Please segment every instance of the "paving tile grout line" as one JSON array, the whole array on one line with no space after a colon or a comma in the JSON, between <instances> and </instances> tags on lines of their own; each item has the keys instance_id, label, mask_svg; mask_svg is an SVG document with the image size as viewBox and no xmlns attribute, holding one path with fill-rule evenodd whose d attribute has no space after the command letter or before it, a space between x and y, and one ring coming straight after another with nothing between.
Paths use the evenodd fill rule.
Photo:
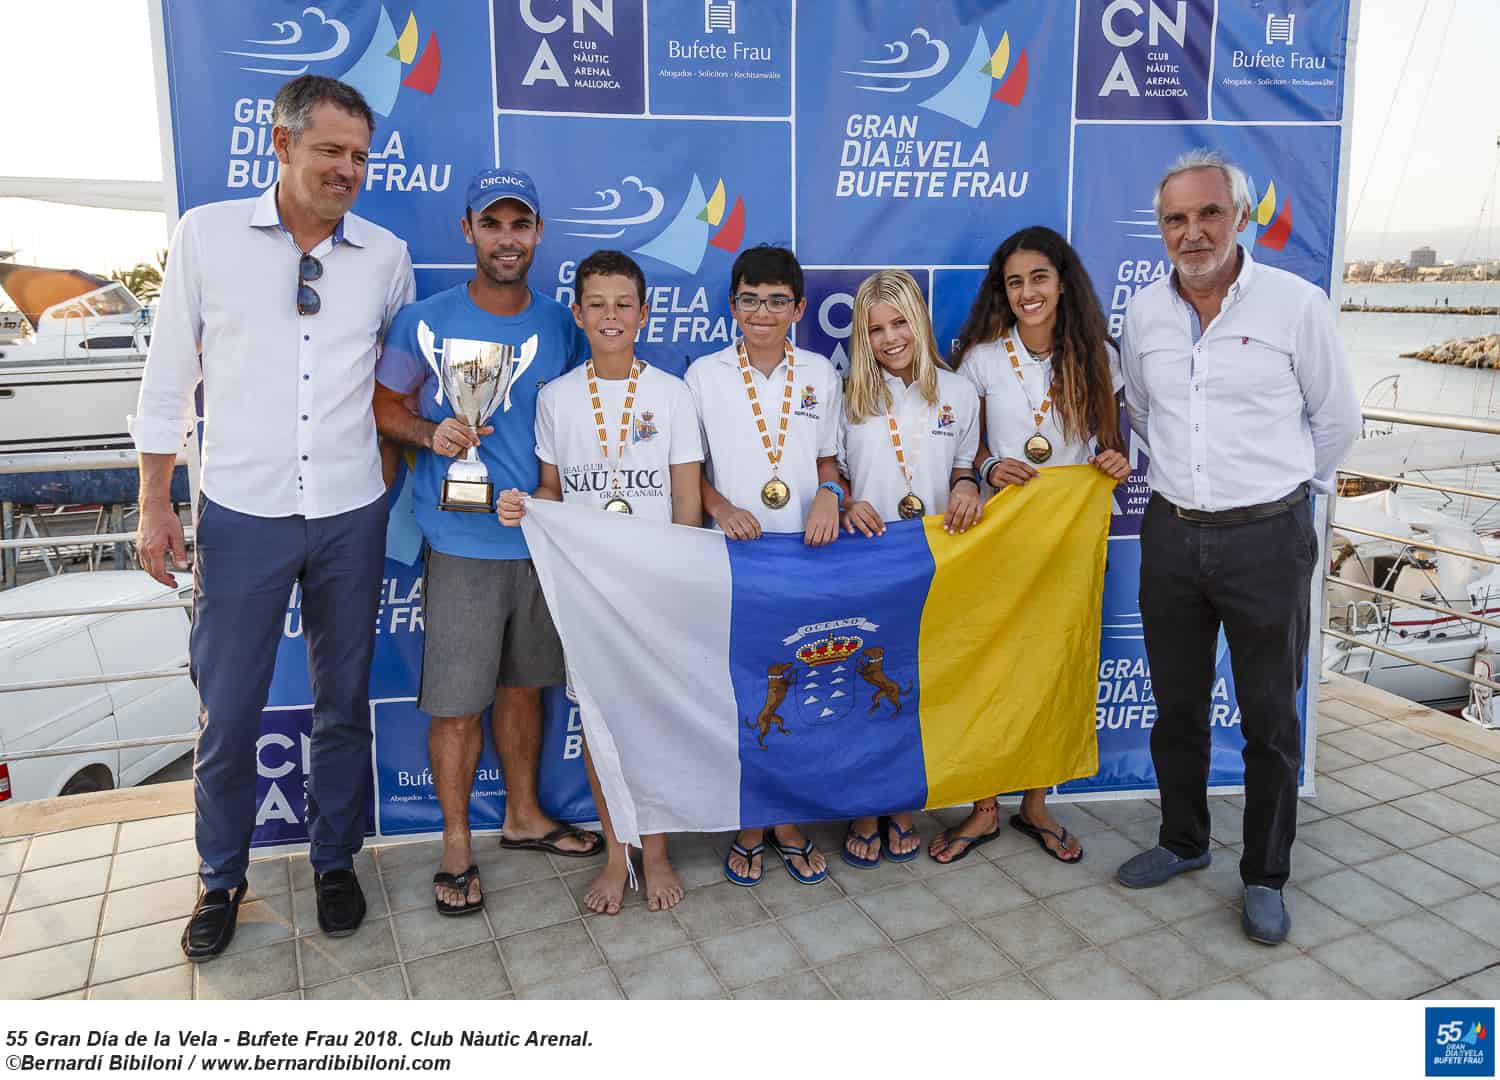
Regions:
<instances>
[{"instance_id":1,"label":"paving tile grout line","mask_svg":"<svg viewBox=\"0 0 1500 1080\"><path fill-rule=\"evenodd\" d=\"M1467 979L1491 970L1500 969L1500 960L1483 967L1448 980L1437 986L1424 991L1420 994L1411 995L1405 1000L1414 1000L1425 995L1441 990Z\"/></svg>"}]
</instances>

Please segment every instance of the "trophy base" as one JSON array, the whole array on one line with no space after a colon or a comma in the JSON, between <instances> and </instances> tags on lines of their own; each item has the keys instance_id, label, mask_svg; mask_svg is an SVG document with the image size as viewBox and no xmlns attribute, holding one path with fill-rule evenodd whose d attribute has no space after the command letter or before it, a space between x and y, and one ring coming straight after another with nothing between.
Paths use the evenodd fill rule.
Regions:
<instances>
[{"instance_id":1,"label":"trophy base","mask_svg":"<svg viewBox=\"0 0 1500 1080\"><path fill-rule=\"evenodd\" d=\"M492 513L494 499L493 484L487 480L457 480L445 477L438 506L440 510L479 513Z\"/></svg>"}]
</instances>

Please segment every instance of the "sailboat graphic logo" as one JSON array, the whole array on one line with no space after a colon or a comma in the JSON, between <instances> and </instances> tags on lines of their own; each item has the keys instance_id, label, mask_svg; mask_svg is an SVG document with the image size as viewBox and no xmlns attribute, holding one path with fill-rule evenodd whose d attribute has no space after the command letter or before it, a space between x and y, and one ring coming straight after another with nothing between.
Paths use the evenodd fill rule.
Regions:
<instances>
[{"instance_id":1,"label":"sailboat graphic logo","mask_svg":"<svg viewBox=\"0 0 1500 1080\"><path fill-rule=\"evenodd\" d=\"M919 103L921 107L950 117L972 128L978 128L987 113L990 101L997 100L1015 108L1022 104L1029 80L1029 58L1024 46L1012 54L1013 49L1009 31L1003 31L993 50L983 28L978 28L968 56L941 88ZM948 43L918 25L905 38L884 43L886 56L862 59L855 68L842 73L855 79L859 89L877 93L900 94L947 73L952 55Z\"/></svg>"},{"instance_id":2,"label":"sailboat graphic logo","mask_svg":"<svg viewBox=\"0 0 1500 1080\"><path fill-rule=\"evenodd\" d=\"M411 11L399 36L388 11L382 4L373 36L355 61L335 76L358 89L375 112L385 118L393 111L402 86L429 95L435 91L441 68L441 53L436 32L430 30L425 45L419 50L421 37L415 13ZM307 6L299 18L272 22L276 37L244 40L242 48L224 52L242 59L241 70L288 78L308 73L311 64L339 59L350 53L351 35L348 26L340 19L327 16L318 6ZM310 35L304 39L304 22Z\"/></svg>"},{"instance_id":3,"label":"sailboat graphic logo","mask_svg":"<svg viewBox=\"0 0 1500 1080\"><path fill-rule=\"evenodd\" d=\"M731 207L723 178L718 178L711 195L706 196L699 176L694 172L686 196L666 227L634 248L632 253L657 260L690 274L697 272L710 246L730 253L738 250L745 235L746 215L743 197L736 194ZM661 189L629 174L616 186L594 192L596 203L568 208L577 216L552 219L568 227L565 235L593 239L613 240L624 236L628 230L653 224L663 215L667 201Z\"/></svg>"}]
</instances>

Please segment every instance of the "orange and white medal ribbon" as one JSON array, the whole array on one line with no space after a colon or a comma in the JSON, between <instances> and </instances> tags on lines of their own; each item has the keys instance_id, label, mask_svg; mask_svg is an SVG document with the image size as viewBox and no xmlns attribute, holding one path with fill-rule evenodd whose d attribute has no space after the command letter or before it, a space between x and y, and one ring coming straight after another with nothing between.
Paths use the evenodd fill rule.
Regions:
<instances>
[{"instance_id":1,"label":"orange and white medal ribbon","mask_svg":"<svg viewBox=\"0 0 1500 1080\"><path fill-rule=\"evenodd\" d=\"M786 377L778 430L774 445L758 397L745 345L742 339L737 345L737 359L758 431L761 436L771 470L771 478L761 487L761 500L767 508L775 510L783 508L789 503L791 494L788 486L778 475L790 418L794 389L794 354L790 342L784 343L785 351Z\"/></svg>"},{"instance_id":2,"label":"orange and white medal ribbon","mask_svg":"<svg viewBox=\"0 0 1500 1080\"><path fill-rule=\"evenodd\" d=\"M1026 458L1034 464L1043 464L1052 456L1053 448L1051 442L1040 430L1046 415L1052 406L1052 390L1050 385L1039 407L1033 403L1027 388L1015 347L1010 335L1006 334L1003 338L1004 347L1029 408L1033 415L1036 433L1025 441L1023 448Z\"/></svg>"},{"instance_id":3,"label":"orange and white medal ribbon","mask_svg":"<svg viewBox=\"0 0 1500 1080\"><path fill-rule=\"evenodd\" d=\"M619 493L619 471L622 464L630 426L638 381L642 371L642 364L637 360L633 360L628 382L626 387L621 422L618 449L612 464L604 413L594 365L591 358L586 364L586 376L595 419L598 441L605 464L610 467L610 490L615 494L605 504L604 509L611 512L626 514L633 514L631 504Z\"/></svg>"},{"instance_id":4,"label":"orange and white medal ribbon","mask_svg":"<svg viewBox=\"0 0 1500 1080\"><path fill-rule=\"evenodd\" d=\"M886 418L888 422L890 441L905 482L906 494L898 501L898 513L904 519L921 517L925 512L925 506L921 498L914 493L912 472L907 463L898 422L893 412L887 409Z\"/></svg>"}]
</instances>

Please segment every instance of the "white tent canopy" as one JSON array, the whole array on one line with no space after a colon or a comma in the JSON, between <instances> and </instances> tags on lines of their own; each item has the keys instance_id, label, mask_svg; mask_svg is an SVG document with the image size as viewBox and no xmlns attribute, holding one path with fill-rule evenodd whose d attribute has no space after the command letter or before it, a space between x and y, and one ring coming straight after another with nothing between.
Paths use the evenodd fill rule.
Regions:
<instances>
[{"instance_id":1,"label":"white tent canopy","mask_svg":"<svg viewBox=\"0 0 1500 1080\"><path fill-rule=\"evenodd\" d=\"M21 198L65 204L131 211L162 212L166 211L164 187L161 181L144 181L0 176L0 198Z\"/></svg>"}]
</instances>

